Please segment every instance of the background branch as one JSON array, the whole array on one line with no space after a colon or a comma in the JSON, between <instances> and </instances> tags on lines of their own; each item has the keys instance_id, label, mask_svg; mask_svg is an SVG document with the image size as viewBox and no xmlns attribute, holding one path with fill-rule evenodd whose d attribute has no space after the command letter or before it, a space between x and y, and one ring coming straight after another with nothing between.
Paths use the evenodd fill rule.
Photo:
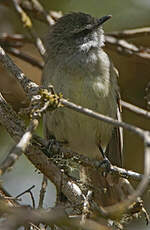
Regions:
<instances>
[{"instance_id":1,"label":"background branch","mask_svg":"<svg viewBox=\"0 0 150 230\"><path fill-rule=\"evenodd\" d=\"M123 107L129 110L138 114L139 115L141 115L149 119L150 117L150 112L141 108L139 108L139 107L132 104L124 101L122 99L120 102Z\"/></svg>"},{"instance_id":2,"label":"background branch","mask_svg":"<svg viewBox=\"0 0 150 230\"><path fill-rule=\"evenodd\" d=\"M27 27L28 30L30 34L34 40L37 48L42 57L43 57L45 53L45 49L41 40L37 35L37 34L32 25L31 19L30 18L23 9L22 9L17 0L12 0L13 3L17 13L20 15L21 19L22 22L25 27Z\"/></svg>"},{"instance_id":3,"label":"background branch","mask_svg":"<svg viewBox=\"0 0 150 230\"><path fill-rule=\"evenodd\" d=\"M105 36L106 40L106 48L109 49L117 51L119 54L129 56L133 56L131 57L135 56L139 58L141 58L149 61L150 57L150 50L149 48L145 48L141 47L139 48L133 44L128 42L125 40L116 38L112 36Z\"/></svg>"},{"instance_id":4,"label":"background branch","mask_svg":"<svg viewBox=\"0 0 150 230\"><path fill-rule=\"evenodd\" d=\"M127 124L124 122L120 122L111 118L105 116L101 114L96 113L91 110L84 108L80 106L75 105L75 104L64 99L60 99L61 103L69 108L74 110L78 112L81 112L87 115L96 119L99 119L116 126L120 126L129 130L137 134L142 137L142 138L148 142L149 141L145 132L145 131L132 125ZM139 186L137 191L128 199L121 203L121 205L119 204L112 207L110 209L108 208L109 211L104 214L107 216L111 215L110 216L114 215L112 213L120 211L119 207L121 206L123 210L127 210L125 209L141 194L142 194L148 184L149 180L149 172L146 164L146 169L147 175L146 173L142 180L142 181ZM12 60L5 55L3 50L1 57L6 56L6 58L2 59L4 64L5 64L5 62L9 61L10 64L11 62L11 70L13 69L12 66L14 66L14 63L11 61ZM17 70L20 75L20 73L21 71L16 68L15 69L15 76L19 76L16 73ZM27 80L27 84L24 85L24 87L28 85L28 81ZM38 88L37 84L36 86L36 90ZM30 90L27 91L30 93ZM7 67L8 66L7 63L6 64ZM24 82L23 78L22 81Z\"/></svg>"},{"instance_id":5,"label":"background branch","mask_svg":"<svg viewBox=\"0 0 150 230\"><path fill-rule=\"evenodd\" d=\"M126 39L134 38L138 37L149 36L150 34L150 27L142 27L144 28L140 28L125 30L119 31L115 31L108 33L107 34L107 35L115 37L121 39L121 38Z\"/></svg>"},{"instance_id":6,"label":"background branch","mask_svg":"<svg viewBox=\"0 0 150 230\"><path fill-rule=\"evenodd\" d=\"M83 194L77 181L69 177L55 161L50 157L49 159L43 152L45 151L46 147L43 140L33 134L34 129L38 126L38 122L36 119L37 125L30 124L28 128L27 128L17 115L1 96L0 100L0 120L17 143L19 141L19 150L17 145L1 165L1 173L5 172L10 166L14 164L16 159L20 156L21 152L25 152L25 154L34 165L38 169L44 174L44 177L50 179L56 186L58 190L62 189L62 191L71 203L73 205L79 206L79 210L82 210L84 203L85 205L85 218L88 211L88 205L91 206L98 216L103 216L106 218L114 218L122 214L129 206L132 202L137 200L137 197L143 193L147 186L150 180L149 174L150 156L150 136L149 132L124 122L119 122L115 120L97 113L93 111L75 104L66 100L58 95L54 95L52 90L48 91L47 105L45 102L45 106L40 102L45 100L38 85L28 79L24 74L12 61L2 48L0 48L0 60L8 71L13 75L21 85L29 98L31 99L29 110L35 109L37 107L32 107L35 102L39 104L37 116L45 111L50 106L49 98L52 96L57 97L58 103L55 104L55 108L61 104L72 110L85 114L95 119L101 120L117 127L122 127L140 136L144 142L145 160L145 174L144 176L140 174L113 166L110 167L110 173L119 177L130 178L135 180L142 181L135 192L133 192L129 198L122 202L104 209L102 207L98 207L95 203L90 204L90 199ZM117 51L120 54L138 58L149 61L150 57L150 50L147 48L139 47L125 40L131 38L148 35L150 34L150 28L139 28L137 29L127 30L120 32L114 32L106 34L106 44L108 49ZM13 3L16 10L20 16L23 24L27 27L42 57L44 55L45 51L44 47L32 24L30 17L26 13L26 11L30 13L32 17L45 22L50 25L54 24L56 19L55 14L51 16L48 13L37 0L28 1L12 0ZM27 40L22 36L7 36L0 37L0 43L8 52L29 63L41 69L43 68L43 62L40 62L30 56L19 50L26 42L32 42L31 39ZM104 227L97 225L96 222L84 219L84 226L79 220L77 225L73 222L66 222L64 228L70 227L78 229L79 225L84 229L98 229ZM145 110L124 101L121 101L122 106L130 110L147 118L150 118L149 112ZM73 153L81 161L80 164L87 164L92 168L94 164L99 173L102 169L97 167L97 162L92 162L88 159L83 159L80 155ZM45 189L44 184L45 180L44 178L41 191L39 206L41 207L43 202ZM29 220L22 218L19 223L17 218L13 216L16 210L15 210L10 219L15 219L17 224L24 221L29 222ZM8 226L2 225L8 229L9 229L9 223ZM92 223L92 228L90 228L90 223ZM59 150L62 151L62 145ZM20 225L15 225L14 228L15 228ZM62 227L62 222L60 226Z\"/></svg>"},{"instance_id":7,"label":"background branch","mask_svg":"<svg viewBox=\"0 0 150 230\"><path fill-rule=\"evenodd\" d=\"M41 70L43 69L44 63L39 61L38 60L34 58L22 51L21 51L18 49L10 47L9 47L5 49L7 50L6 51L14 56L19 58L24 61L32 65L33 66L34 66L40 69Z\"/></svg>"}]
</instances>

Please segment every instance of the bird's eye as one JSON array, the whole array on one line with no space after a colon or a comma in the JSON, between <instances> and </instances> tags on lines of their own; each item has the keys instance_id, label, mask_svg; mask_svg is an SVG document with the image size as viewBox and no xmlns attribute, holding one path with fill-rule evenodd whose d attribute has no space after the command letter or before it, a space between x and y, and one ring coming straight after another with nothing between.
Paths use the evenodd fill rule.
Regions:
<instances>
[{"instance_id":1,"label":"bird's eye","mask_svg":"<svg viewBox=\"0 0 150 230\"><path fill-rule=\"evenodd\" d=\"M83 28L77 29L75 29L72 33L72 35L75 36L84 36L90 33L92 28L91 25L88 25Z\"/></svg>"}]
</instances>

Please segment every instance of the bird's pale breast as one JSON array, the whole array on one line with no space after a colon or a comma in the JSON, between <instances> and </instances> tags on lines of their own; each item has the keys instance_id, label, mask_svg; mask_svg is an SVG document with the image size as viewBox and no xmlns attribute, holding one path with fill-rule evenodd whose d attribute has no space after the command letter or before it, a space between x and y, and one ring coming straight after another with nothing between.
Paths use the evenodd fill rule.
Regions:
<instances>
[{"instance_id":1,"label":"bird's pale breast","mask_svg":"<svg viewBox=\"0 0 150 230\"><path fill-rule=\"evenodd\" d=\"M102 58L98 59L97 63L94 67L99 69L90 72L90 71L86 69L81 71L72 72L72 73L66 71L66 74L58 68L50 71L45 68L44 75L44 82L46 86L50 82L54 87L57 92L61 92L65 98L75 103L83 106L93 110L94 111L110 116L114 118L116 117L117 104L115 95L115 89L111 83L110 68L110 63L107 56L104 52L101 54ZM50 113L51 112L47 112L45 119L46 125L48 130L50 134L54 135L58 141L63 141L68 143L67 145L71 150L79 153L84 154L90 157L94 157L101 156L97 145L101 145L103 149L105 149L111 137L112 131L112 126L108 124L103 122L71 110L66 108L60 108ZM89 67L90 67L91 63L90 62Z\"/></svg>"}]
</instances>

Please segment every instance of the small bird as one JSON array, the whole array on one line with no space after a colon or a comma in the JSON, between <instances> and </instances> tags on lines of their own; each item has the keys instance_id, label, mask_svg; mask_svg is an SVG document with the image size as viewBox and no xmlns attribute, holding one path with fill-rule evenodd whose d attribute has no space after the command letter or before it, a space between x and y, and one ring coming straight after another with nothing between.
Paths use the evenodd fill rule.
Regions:
<instances>
[{"instance_id":1,"label":"small bird","mask_svg":"<svg viewBox=\"0 0 150 230\"><path fill-rule=\"evenodd\" d=\"M46 47L47 55L45 65L43 72L43 86L53 85L56 93L62 93L65 99L69 99L70 101L87 108L115 119L121 120L119 103L120 97L119 88L117 83L118 73L108 55L103 51L104 41L104 33L102 28L102 24L112 17L110 15L102 17L98 19L87 14L79 12L73 13L62 16L50 29L46 41ZM92 159L103 161L105 155L111 163L118 166L122 166L122 129L111 125L102 121L97 120L64 107L55 109L53 112L47 111L44 117L44 124L45 134L48 139L56 138L57 141L64 143L64 146L75 152L82 154ZM87 194L87 191L92 189L94 201L99 205L105 207L117 203L126 198L134 191L128 180L108 174L104 176L103 174L98 172L95 168L82 166L78 163L77 167L79 174L79 179L81 182L84 193Z\"/></svg>"},{"instance_id":2,"label":"small bird","mask_svg":"<svg viewBox=\"0 0 150 230\"><path fill-rule=\"evenodd\" d=\"M120 119L120 108L119 103L120 97L119 92L119 88L117 83L118 73L107 54L103 51L104 41L104 33L102 28L102 24L112 17L110 15L102 17L98 19L82 12L77 13L73 12L65 15L58 20L55 25L51 26L47 37L46 44L47 56L43 74L43 85L46 86L52 84L57 93L62 93L65 98L77 104L116 119ZM100 147L111 162L116 165L122 166L122 130L104 122L89 117L77 112L69 110L64 107L51 112L47 112L44 118L44 124L47 138L55 137L59 141L64 143L64 145L73 151L87 156L91 158L102 160L103 157L99 149Z\"/></svg>"}]
</instances>

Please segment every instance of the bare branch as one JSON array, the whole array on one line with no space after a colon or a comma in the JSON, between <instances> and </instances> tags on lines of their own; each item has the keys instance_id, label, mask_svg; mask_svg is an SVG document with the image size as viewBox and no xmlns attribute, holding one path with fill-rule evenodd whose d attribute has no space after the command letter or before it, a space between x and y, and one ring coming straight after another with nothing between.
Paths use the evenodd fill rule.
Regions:
<instances>
[{"instance_id":1,"label":"bare branch","mask_svg":"<svg viewBox=\"0 0 150 230\"><path fill-rule=\"evenodd\" d=\"M25 154L32 161L34 165L38 168L55 184L58 189L61 184L61 188L63 192L71 202L75 203L77 205L81 205L85 198L84 197L80 189L76 183L75 183L69 178L64 174L62 174L61 170L56 167L52 162L49 162L47 158L45 158L41 152L40 156L38 153L40 151L38 147L34 153L33 149L31 152L32 147L34 150L33 146L30 145ZM137 196L141 195L146 187L149 181L149 171L147 168L147 164L150 164L150 163L147 158L147 161L145 175L137 190L130 197L130 198L120 203L104 209L100 208L93 204L93 208L98 210L99 215L101 216L101 215L108 218L114 218L115 215L119 216L128 208L131 203L137 199ZM149 137L146 132L140 129L140 133L136 132L141 135L142 131L143 133L142 137L146 140L146 143L149 143ZM1 109L3 113L7 109L3 105ZM148 144L147 144L145 150L146 148L146 158L148 153L147 148ZM14 113L9 111L11 115ZM14 137L14 133L12 133L13 138ZM19 118L18 121L17 126L19 122ZM135 133L135 129L133 129L134 131ZM9 132L10 134L10 130L8 130ZM7 122L8 124L8 119Z\"/></svg>"},{"instance_id":2,"label":"bare branch","mask_svg":"<svg viewBox=\"0 0 150 230\"><path fill-rule=\"evenodd\" d=\"M77 185L72 185L75 184L72 179L67 176L68 175L62 174L62 172L60 168L59 168L50 160L47 157L43 152L43 146L36 141L36 139L33 139L32 145L30 144L27 149L24 153L34 166L42 172L51 182L55 184L56 188L59 190L61 185L61 187L62 191L65 195L73 204L80 205L82 204L83 198L82 193L78 193L78 189L79 190ZM0 122L3 124L7 131L13 139L17 142L20 140L23 135L25 131L25 126L24 124L13 110L6 102L1 96L0 98Z\"/></svg>"},{"instance_id":3,"label":"bare branch","mask_svg":"<svg viewBox=\"0 0 150 230\"><path fill-rule=\"evenodd\" d=\"M21 51L18 49L10 47L8 47L7 46L6 51L16 57L17 57L30 64L33 66L37 67L41 70L42 70L44 65L43 62L41 62L27 54L22 51Z\"/></svg>"},{"instance_id":4,"label":"bare branch","mask_svg":"<svg viewBox=\"0 0 150 230\"><path fill-rule=\"evenodd\" d=\"M99 212L99 214L105 217L114 218L119 212L119 216L126 210L133 201L136 201L137 197L143 193L145 189L149 182L149 176L150 174L149 169L150 161L149 157L150 147L150 140L149 133L141 129L123 122L119 122L113 119L100 114L96 113L91 110L76 105L62 98L60 98L61 103L67 107L74 110L85 114L96 119L98 119L114 125L116 126L120 126L129 130L139 135L144 140L145 146L145 156L146 160L145 165L145 174L143 177L142 181L135 192L126 200L115 205L113 205L104 209L102 208L97 208L93 203L93 207ZM49 173L54 173L53 169L55 168L54 164L47 162L47 160L42 154L37 156L37 150L36 155L36 162L35 159L35 155L31 153L29 155L29 149L36 148L38 144L33 142L35 145L29 145L26 155L36 166L38 168L50 178L59 188L60 182L63 183L62 190L69 200L76 204L85 201L85 197L83 196L82 192L76 183L65 175L64 176L59 168L55 172L55 177ZM24 89L28 96L31 95L33 96L33 87L34 89L34 94L38 92L39 89L37 85L28 80L18 67L17 68L11 60L5 53L1 47L0 52L0 59L3 63L9 70L17 78ZM106 38L106 42L112 45L112 44L118 47L121 53L133 54L140 57L148 59L150 58L149 50L143 49L142 50L135 46L123 40L118 40L110 36ZM14 5L18 13L21 15L24 22L30 29L31 25L31 22L16 0L13 0ZM3 113L9 110L8 109L6 103L4 107L2 104ZM40 41L34 33L32 29L31 32L35 39L36 37L36 42ZM48 167L49 172L46 172L47 165L52 167ZM4 117L2 117L3 122L6 122ZM56 173L59 176L56 180ZM40 52L42 46L40 44ZM42 159L42 162L38 161ZM11 129L10 132L13 133ZM42 166L44 162L44 167Z\"/></svg>"},{"instance_id":5,"label":"bare branch","mask_svg":"<svg viewBox=\"0 0 150 230\"><path fill-rule=\"evenodd\" d=\"M122 39L119 39L112 36L105 36L106 40L106 48L108 48L116 51L123 55L133 56L133 55L140 58L144 58L144 59L149 61L150 57L150 50L147 48L139 47L141 48L139 48L133 44L130 43Z\"/></svg>"},{"instance_id":6,"label":"bare branch","mask_svg":"<svg viewBox=\"0 0 150 230\"><path fill-rule=\"evenodd\" d=\"M71 217L70 218L66 215L65 210L62 206L57 207L47 210L39 209L41 210L34 210L30 208L25 207L11 208L5 205L4 207L3 202L0 202L0 212L8 215L7 221L3 221L0 225L0 229L7 230L14 230L20 227L21 226L25 226L28 224L32 223L37 225L41 223L45 223L51 226L55 225L59 227L64 230L70 230L68 229L77 230L99 230L97 229L106 230L111 230L111 228L101 224L97 223L93 220L88 220L88 219L83 223L81 223L81 217L79 216L75 217L77 218Z\"/></svg>"},{"instance_id":7,"label":"bare branch","mask_svg":"<svg viewBox=\"0 0 150 230\"><path fill-rule=\"evenodd\" d=\"M116 166L113 166L111 165L110 171L112 174L120 176L124 178L131 179L132 179L139 182L140 181L143 179L143 175L139 173L135 172L131 170L127 170L123 168L120 168ZM150 183L150 177L149 179L149 185Z\"/></svg>"},{"instance_id":8,"label":"bare branch","mask_svg":"<svg viewBox=\"0 0 150 230\"><path fill-rule=\"evenodd\" d=\"M127 39L139 37L146 36L150 35L150 27L142 27L144 28L139 28L126 30L113 32L107 33L108 36L112 36L121 39L119 38Z\"/></svg>"},{"instance_id":9,"label":"bare branch","mask_svg":"<svg viewBox=\"0 0 150 230\"><path fill-rule=\"evenodd\" d=\"M14 112L12 108L10 107L0 93L0 123L3 125L10 135L12 135L15 142L19 142L21 138L24 134L26 129L26 127L23 121L19 119L18 115Z\"/></svg>"},{"instance_id":10,"label":"bare branch","mask_svg":"<svg viewBox=\"0 0 150 230\"><path fill-rule=\"evenodd\" d=\"M19 42L24 43L22 42L26 41L27 38L22 34L12 34L4 33L0 33L0 41L3 42L10 42L8 41L15 42Z\"/></svg>"},{"instance_id":11,"label":"bare branch","mask_svg":"<svg viewBox=\"0 0 150 230\"><path fill-rule=\"evenodd\" d=\"M112 218L114 218L116 215L117 213L117 216L124 212L132 203L134 201L138 198L137 197L141 196L148 185L149 181L150 171L150 166L149 168L150 162L150 132L146 131L144 133L144 142L145 146L144 151L145 160L144 169L144 174L143 178L141 182L133 193L133 194L130 195L128 199L124 200L124 201L111 206L105 208L104 213L106 212L106 216L108 216Z\"/></svg>"},{"instance_id":12,"label":"bare branch","mask_svg":"<svg viewBox=\"0 0 150 230\"><path fill-rule=\"evenodd\" d=\"M63 153L64 158L67 159L72 159L78 161L79 164L85 166L91 167L92 168L96 168L97 170L101 169L100 170L105 166L101 165L101 162L92 159L92 160L85 156L67 149L66 149L57 142L55 140L55 144L53 144L51 149L54 154L59 154ZM132 179L138 182L139 182L143 179L143 175L139 173L135 172L131 170L127 170L123 168L118 167L113 165L110 165L110 172L112 175L116 175L120 177L122 177L128 179ZM43 147L44 145L46 149L47 144L46 146L44 142L45 141L42 141ZM150 183L150 177L149 179L149 185ZM35 138L37 138L36 136ZM39 140L38 138L37 140ZM75 159L74 157L75 155ZM63 160L63 157L62 158Z\"/></svg>"},{"instance_id":13,"label":"bare branch","mask_svg":"<svg viewBox=\"0 0 150 230\"><path fill-rule=\"evenodd\" d=\"M150 82L148 82L148 83L145 90L146 92L146 96L145 97L147 105L147 108L150 109Z\"/></svg>"},{"instance_id":14,"label":"bare branch","mask_svg":"<svg viewBox=\"0 0 150 230\"><path fill-rule=\"evenodd\" d=\"M30 208L23 207L13 208L7 207L1 200L0 202L0 212L3 213L7 213L8 215L8 217L6 221L3 221L0 226L0 229L6 230L14 230L20 227L21 226L25 226L28 224L32 223L36 224L43 223L52 224L56 224L59 226L63 226L66 222L66 225L69 224L69 217L68 219L63 208L61 207L52 209L48 211L46 210L34 210Z\"/></svg>"},{"instance_id":15,"label":"bare branch","mask_svg":"<svg viewBox=\"0 0 150 230\"><path fill-rule=\"evenodd\" d=\"M44 174L43 177L40 193L39 202L38 208L42 208L43 206L44 197L46 192L46 188L48 183L48 181L47 179Z\"/></svg>"},{"instance_id":16,"label":"bare branch","mask_svg":"<svg viewBox=\"0 0 150 230\"><path fill-rule=\"evenodd\" d=\"M31 98L36 92L36 95L39 89L39 86L35 83L34 83L26 77L24 73L17 67L12 60L6 53L2 47L0 47L0 61L4 66L9 73L10 73L15 77L22 87L27 95L27 96Z\"/></svg>"},{"instance_id":17,"label":"bare branch","mask_svg":"<svg viewBox=\"0 0 150 230\"><path fill-rule=\"evenodd\" d=\"M34 197L31 190L36 187L35 186L35 185L32 186L24 191L15 197L18 198L27 193L29 193L31 197L33 208L35 208L35 202Z\"/></svg>"},{"instance_id":18,"label":"bare branch","mask_svg":"<svg viewBox=\"0 0 150 230\"><path fill-rule=\"evenodd\" d=\"M103 115L101 115L90 110L85 108L83 108L80 106L78 106L64 99L60 99L62 104L71 109L73 109L78 112L81 112L85 114L94 118L109 122L109 123L114 125L116 126L120 126L136 133L137 133L143 137L143 131L140 129L136 127L130 125L123 122L120 122L111 118L107 117ZM22 82L26 81L24 82L26 83L24 87L29 89L29 94L30 92L30 86L26 80L26 79ZM18 74L16 75L16 72L11 72L17 76L18 78L18 75L20 72L20 69L19 71L18 69ZM5 61L9 61L8 57L6 56L7 57ZM14 64L11 60L11 65L13 66ZM31 91L32 89L32 84L31 86ZM38 88L38 85L35 86ZM10 65L8 66L7 64L8 68ZM10 68L13 69L15 68ZM23 78L25 77L24 75Z\"/></svg>"},{"instance_id":19,"label":"bare branch","mask_svg":"<svg viewBox=\"0 0 150 230\"><path fill-rule=\"evenodd\" d=\"M24 26L27 27L27 28L29 31L32 37L35 41L36 46L40 53L42 57L43 57L45 53L45 49L41 40L37 35L32 26L32 23L30 18L29 17L23 10L19 4L17 0L12 0L12 1L17 12L20 15L21 19L21 20Z\"/></svg>"},{"instance_id":20,"label":"bare branch","mask_svg":"<svg viewBox=\"0 0 150 230\"><path fill-rule=\"evenodd\" d=\"M0 186L0 200L3 200L5 204L6 203L9 207L18 207L19 206L18 201L20 200L15 197L12 197L2 186L1 184Z\"/></svg>"},{"instance_id":21,"label":"bare branch","mask_svg":"<svg viewBox=\"0 0 150 230\"><path fill-rule=\"evenodd\" d=\"M127 109L138 114L139 115L141 115L149 119L150 117L150 112L141 108L139 108L139 107L129 103L122 100L120 101L122 106Z\"/></svg>"},{"instance_id":22,"label":"bare branch","mask_svg":"<svg viewBox=\"0 0 150 230\"><path fill-rule=\"evenodd\" d=\"M19 48L23 46L23 42L25 42L25 37L23 35L19 34L15 34L11 35L6 33L1 33L0 36L0 43L3 47L7 48L10 47L14 47Z\"/></svg>"},{"instance_id":23,"label":"bare branch","mask_svg":"<svg viewBox=\"0 0 150 230\"><path fill-rule=\"evenodd\" d=\"M16 161L22 154L26 149L29 144L32 137L32 135L33 131L37 128L38 124L37 120L33 119L35 120L31 121L29 126L26 130L19 142L16 146L11 149L8 155L4 160L4 161L0 163L0 175L4 174L6 170L8 170ZM5 102L3 101L5 100L1 100L1 103ZM2 98L1 96L0 99Z\"/></svg>"},{"instance_id":24,"label":"bare branch","mask_svg":"<svg viewBox=\"0 0 150 230\"><path fill-rule=\"evenodd\" d=\"M34 17L41 21L47 22L49 25L53 25L55 22L54 20L47 12L43 7L40 2L36 0L31 0L33 1L21 1L21 6L26 10L27 10L34 15Z\"/></svg>"},{"instance_id":25,"label":"bare branch","mask_svg":"<svg viewBox=\"0 0 150 230\"><path fill-rule=\"evenodd\" d=\"M118 127L119 126L137 134L143 138L143 130L137 127L124 122L120 122L117 120L113 119L109 117L95 112L87 108L82 108L84 107L75 104L64 99L60 99L60 102L68 108L84 114L85 114L90 117L94 118L98 120L101 120Z\"/></svg>"}]
</instances>

